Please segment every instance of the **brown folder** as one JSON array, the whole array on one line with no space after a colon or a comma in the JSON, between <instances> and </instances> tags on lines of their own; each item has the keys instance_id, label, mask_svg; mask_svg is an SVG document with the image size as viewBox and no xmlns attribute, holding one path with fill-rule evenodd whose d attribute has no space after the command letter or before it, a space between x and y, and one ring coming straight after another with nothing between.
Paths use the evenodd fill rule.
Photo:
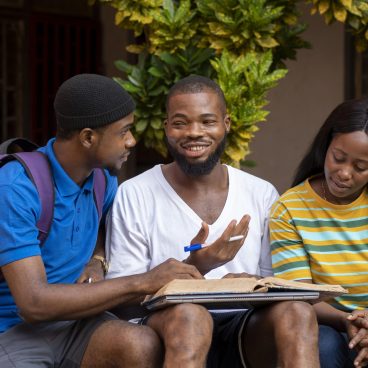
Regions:
<instances>
[{"instance_id":1,"label":"brown folder","mask_svg":"<svg viewBox=\"0 0 368 368\"><path fill-rule=\"evenodd\" d=\"M347 290L338 285L321 285L285 280L274 277L269 277L258 279L250 277L251 278L231 278L217 279L187 280L177 279L170 282L155 293L146 297L142 305L151 310L165 307L173 304L184 303L196 303L204 305L209 309L243 309L261 305L267 303L286 300L304 300L313 302L313 303L329 299L347 293Z\"/></svg>"}]
</instances>

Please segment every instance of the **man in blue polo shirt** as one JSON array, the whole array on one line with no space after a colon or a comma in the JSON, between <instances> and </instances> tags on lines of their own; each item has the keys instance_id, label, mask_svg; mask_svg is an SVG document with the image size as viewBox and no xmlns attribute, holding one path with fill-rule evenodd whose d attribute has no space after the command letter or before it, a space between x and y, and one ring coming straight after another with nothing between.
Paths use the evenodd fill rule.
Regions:
<instances>
[{"instance_id":1,"label":"man in blue polo shirt","mask_svg":"<svg viewBox=\"0 0 368 368\"><path fill-rule=\"evenodd\" d=\"M46 241L40 246L36 224L41 212L40 200L36 188L19 162L12 161L0 169L0 266L5 280L0 278L0 368L51 367L69 368L78 367L155 367L161 364L161 345L159 337L148 327L135 325L120 320L105 311L119 304L129 302L138 296L153 293L173 278L201 278L199 272L192 266L171 259L148 273L111 280L98 280L97 275L93 283L81 283L85 276L83 270L93 254L98 238L103 239L104 227L99 227L98 214L93 196L94 168L104 168L106 173L106 185L101 224L113 200L117 186L116 174L136 143L130 129L133 124L133 113L135 105L129 94L110 78L92 74L82 74L71 78L63 83L57 92L54 104L57 121L57 135L39 150L48 156L54 181L55 197L53 221ZM92 261L107 266L102 257L95 257Z\"/></svg>"}]
</instances>

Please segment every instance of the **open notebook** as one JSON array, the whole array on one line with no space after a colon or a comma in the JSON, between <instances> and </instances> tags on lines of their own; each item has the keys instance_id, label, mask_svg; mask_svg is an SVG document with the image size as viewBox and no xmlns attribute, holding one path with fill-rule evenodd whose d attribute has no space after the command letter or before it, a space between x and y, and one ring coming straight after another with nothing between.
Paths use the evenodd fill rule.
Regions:
<instances>
[{"instance_id":1,"label":"open notebook","mask_svg":"<svg viewBox=\"0 0 368 368\"><path fill-rule=\"evenodd\" d=\"M156 294L147 296L142 304L146 309L153 310L180 303L197 303L203 305L209 309L243 309L277 301L290 300L302 300L316 302L347 293L347 291L338 285L318 285L284 280L272 277L268 277L258 280L254 278L235 278L210 280L174 280L169 283L159 290Z\"/></svg>"}]
</instances>

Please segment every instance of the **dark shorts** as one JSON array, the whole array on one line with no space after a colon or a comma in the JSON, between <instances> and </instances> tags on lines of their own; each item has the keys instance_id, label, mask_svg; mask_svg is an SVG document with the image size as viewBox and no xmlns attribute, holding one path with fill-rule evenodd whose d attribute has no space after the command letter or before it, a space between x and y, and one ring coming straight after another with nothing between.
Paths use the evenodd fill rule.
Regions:
<instances>
[{"instance_id":1,"label":"dark shorts","mask_svg":"<svg viewBox=\"0 0 368 368\"><path fill-rule=\"evenodd\" d=\"M242 311L235 311L216 313L210 312L214 322L214 326L211 345L207 360L206 368L243 368L250 367L243 353L242 347L244 344L242 340L243 338L243 332L254 309L250 309ZM150 315L140 319L136 319L135 322L144 325L146 325Z\"/></svg>"},{"instance_id":2,"label":"dark shorts","mask_svg":"<svg viewBox=\"0 0 368 368\"><path fill-rule=\"evenodd\" d=\"M103 323L110 320L115 320L119 318L110 313L106 312L99 315L89 318L77 321L64 321L35 324L22 323L9 329L5 332L0 334L0 368L43 368L49 367L60 368L73 368L80 367L81 362L91 336L96 329Z\"/></svg>"},{"instance_id":3,"label":"dark shorts","mask_svg":"<svg viewBox=\"0 0 368 368\"><path fill-rule=\"evenodd\" d=\"M219 313L211 313L214 323L213 337L211 347L208 355L207 368L242 368L248 366L246 358L243 354L242 346L244 345L242 341L243 330L245 329L248 321L253 311L251 308L250 310L242 311Z\"/></svg>"}]
</instances>

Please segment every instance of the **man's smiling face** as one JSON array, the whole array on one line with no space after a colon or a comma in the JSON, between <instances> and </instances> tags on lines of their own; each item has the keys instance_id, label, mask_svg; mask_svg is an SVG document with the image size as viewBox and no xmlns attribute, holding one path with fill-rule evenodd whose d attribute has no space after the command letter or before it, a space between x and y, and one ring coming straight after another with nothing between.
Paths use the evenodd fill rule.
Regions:
<instances>
[{"instance_id":1,"label":"man's smiling face","mask_svg":"<svg viewBox=\"0 0 368 368\"><path fill-rule=\"evenodd\" d=\"M166 138L169 150L175 160L186 174L195 176L209 174L218 162L225 147L226 139L226 135L230 127L230 120L217 94L209 90L198 93L190 93L176 94L171 97L168 103L167 114L168 116L165 122L165 128Z\"/></svg>"}]
</instances>

